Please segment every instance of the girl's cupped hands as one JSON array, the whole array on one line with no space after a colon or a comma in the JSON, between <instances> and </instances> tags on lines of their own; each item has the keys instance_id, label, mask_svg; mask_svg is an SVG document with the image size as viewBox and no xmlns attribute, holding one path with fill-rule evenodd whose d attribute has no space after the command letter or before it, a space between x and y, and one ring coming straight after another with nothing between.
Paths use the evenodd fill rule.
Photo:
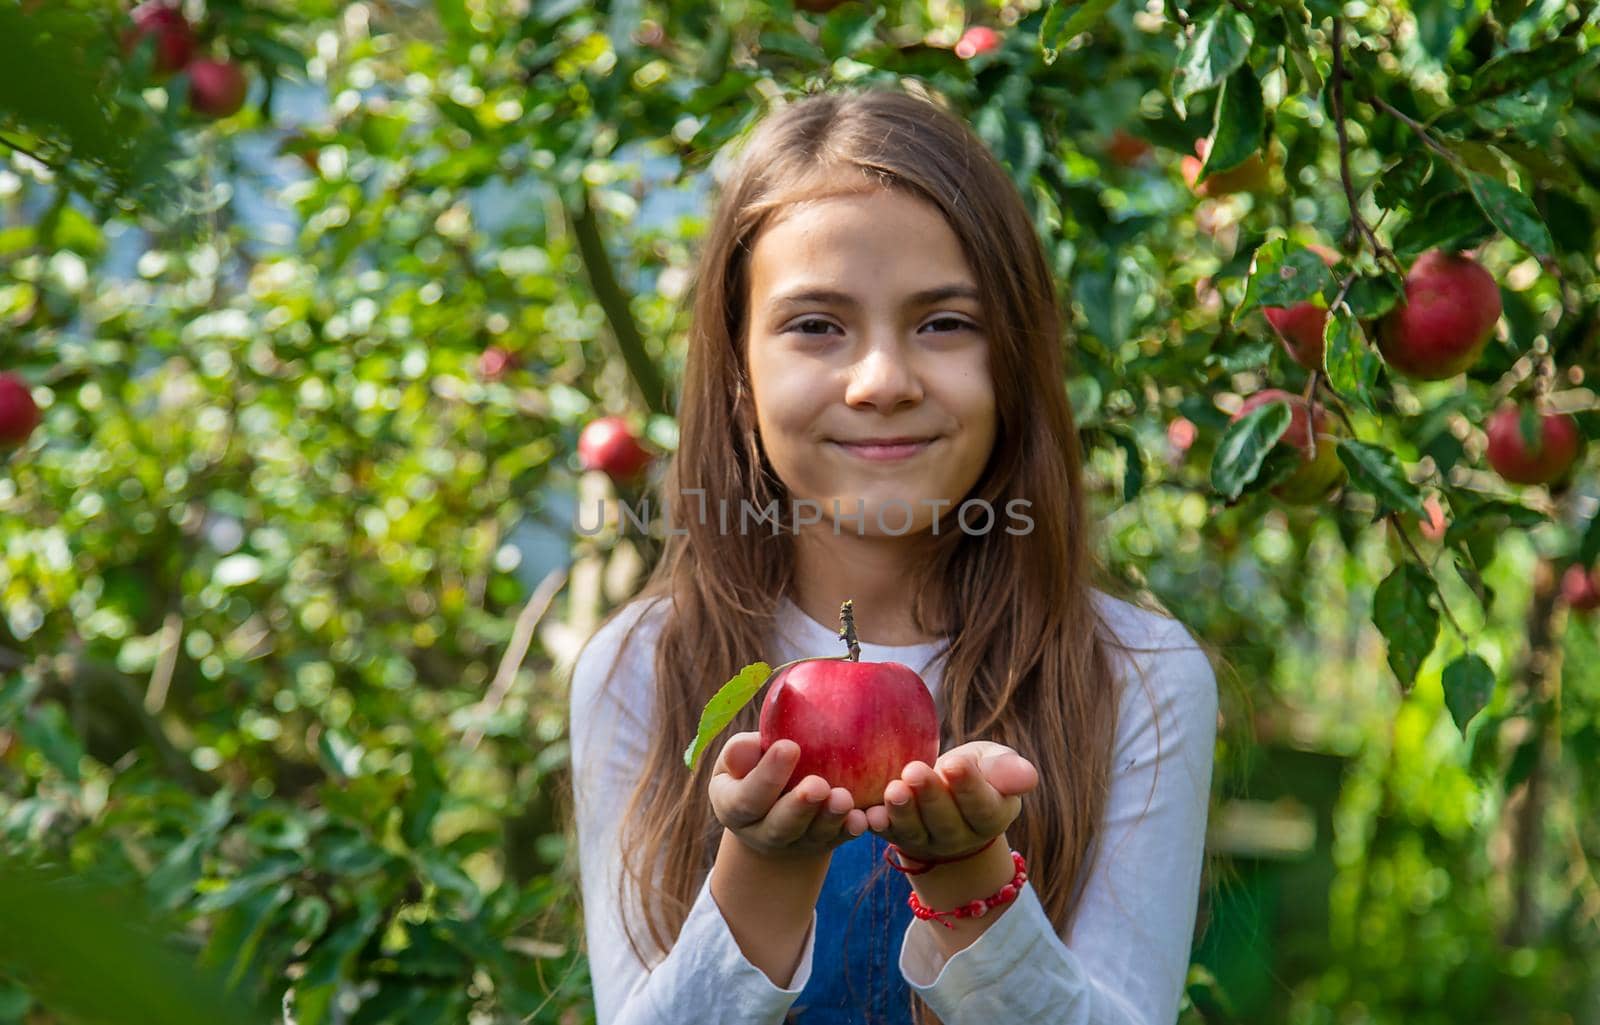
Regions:
<instances>
[{"instance_id":1,"label":"girl's cupped hands","mask_svg":"<svg viewBox=\"0 0 1600 1025\"><path fill-rule=\"evenodd\" d=\"M899 847L909 858L922 861L952 858L974 851L1004 832L1020 813L1021 797L1039 784L1037 767L1008 746L988 741L972 741L942 753L933 767L919 760L911 762L885 789L884 803L865 809L868 827Z\"/></svg>"},{"instance_id":2,"label":"girl's cupped hands","mask_svg":"<svg viewBox=\"0 0 1600 1025\"><path fill-rule=\"evenodd\" d=\"M850 792L812 773L786 790L801 751L793 740L781 739L762 752L759 731L737 733L726 741L714 767L708 790L717 820L753 850L772 856L807 857L822 855L865 832L865 814L855 807Z\"/></svg>"}]
</instances>

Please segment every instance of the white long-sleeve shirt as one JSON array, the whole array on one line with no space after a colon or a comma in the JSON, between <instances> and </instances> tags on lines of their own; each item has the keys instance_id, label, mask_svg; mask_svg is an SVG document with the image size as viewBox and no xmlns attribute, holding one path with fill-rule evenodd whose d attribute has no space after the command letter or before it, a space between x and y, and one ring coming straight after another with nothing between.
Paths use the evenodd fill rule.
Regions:
<instances>
[{"instance_id":1,"label":"white long-sleeve shirt","mask_svg":"<svg viewBox=\"0 0 1600 1025\"><path fill-rule=\"evenodd\" d=\"M1102 838L1071 935L1057 935L1030 880L1009 910L967 947L946 959L931 932L937 924L913 920L904 934L898 970L946 1025L1170 1025L1175 1021L1187 972L1198 900L1217 719L1217 689L1211 665L1182 624L1096 591L1108 624L1126 645L1155 651L1113 656L1126 680L1131 657L1145 670L1124 687ZM598 1025L774 1025L781 1022L811 977L817 918L814 914L790 988L778 987L743 955L704 879L672 951L652 967L640 962L626 939L616 898L621 868L616 826L646 752L654 693L653 648L666 602L637 600L595 634L574 666L571 683L571 735L581 887ZM783 599L770 664L840 650L839 635ZM943 660L941 642L903 646L861 643L861 661L897 661L920 672L938 704ZM619 656L624 661L605 695L600 685ZM625 653L618 650L628 626L643 621Z\"/></svg>"}]
</instances>

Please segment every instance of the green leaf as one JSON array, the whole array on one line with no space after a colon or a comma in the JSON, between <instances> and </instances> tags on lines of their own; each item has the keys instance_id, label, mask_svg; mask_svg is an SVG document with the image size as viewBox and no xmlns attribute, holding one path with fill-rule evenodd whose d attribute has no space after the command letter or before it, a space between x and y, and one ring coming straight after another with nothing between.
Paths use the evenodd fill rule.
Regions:
<instances>
[{"instance_id":1,"label":"green leaf","mask_svg":"<svg viewBox=\"0 0 1600 1025\"><path fill-rule=\"evenodd\" d=\"M1329 384L1337 394L1370 410L1374 409L1371 389L1375 384L1381 360L1363 341L1348 315L1340 313L1329 316L1325 327L1324 368Z\"/></svg>"},{"instance_id":2,"label":"green leaf","mask_svg":"<svg viewBox=\"0 0 1600 1025\"><path fill-rule=\"evenodd\" d=\"M1338 454L1349 473L1351 482L1358 489L1374 495L1385 507L1409 511L1418 516L1423 516L1422 497L1419 491L1407 478L1395 455L1387 449L1348 438L1338 440Z\"/></svg>"},{"instance_id":3,"label":"green leaf","mask_svg":"<svg viewBox=\"0 0 1600 1025\"><path fill-rule=\"evenodd\" d=\"M1209 470L1212 488L1232 502L1258 475L1267 456L1288 428L1292 420L1292 412L1286 402L1270 402L1253 410L1230 425L1219 442Z\"/></svg>"},{"instance_id":4,"label":"green leaf","mask_svg":"<svg viewBox=\"0 0 1600 1025\"><path fill-rule=\"evenodd\" d=\"M1275 239L1264 244L1255 252L1254 269L1249 278L1245 296L1234 313L1234 319L1258 307L1287 307L1312 299L1333 283L1333 278L1322 258L1313 251L1283 239Z\"/></svg>"},{"instance_id":5,"label":"green leaf","mask_svg":"<svg viewBox=\"0 0 1600 1025\"><path fill-rule=\"evenodd\" d=\"M1552 255L1554 244L1549 230L1530 199L1519 191L1486 176L1473 174L1468 182L1472 195L1490 222L1508 237L1516 241L1538 257L1548 257Z\"/></svg>"},{"instance_id":6,"label":"green leaf","mask_svg":"<svg viewBox=\"0 0 1600 1025\"><path fill-rule=\"evenodd\" d=\"M1262 150L1266 124L1264 103L1260 84L1250 67L1244 66L1225 80L1217 107L1212 136L1205 163L1200 172L1198 182L1203 182L1209 175L1235 168Z\"/></svg>"},{"instance_id":7,"label":"green leaf","mask_svg":"<svg viewBox=\"0 0 1600 1025\"><path fill-rule=\"evenodd\" d=\"M1600 515L1596 515L1590 519L1586 527L1580 544L1578 558L1582 565L1593 567L1600 558Z\"/></svg>"},{"instance_id":8,"label":"green leaf","mask_svg":"<svg viewBox=\"0 0 1600 1025\"><path fill-rule=\"evenodd\" d=\"M1402 279L1391 270L1378 275L1362 275L1352 283L1345 300L1356 319L1362 321L1376 319L1386 313L1396 305L1404 294L1404 284Z\"/></svg>"},{"instance_id":9,"label":"green leaf","mask_svg":"<svg viewBox=\"0 0 1600 1025\"><path fill-rule=\"evenodd\" d=\"M1055 0L1041 23L1040 40L1044 60L1047 65L1053 64L1061 49L1080 34L1093 28L1115 3L1115 0Z\"/></svg>"},{"instance_id":10,"label":"green leaf","mask_svg":"<svg viewBox=\"0 0 1600 1025\"><path fill-rule=\"evenodd\" d=\"M884 19L885 11L873 5L850 4L828 15L820 29L818 41L830 61L859 54L873 43L877 26Z\"/></svg>"},{"instance_id":11,"label":"green leaf","mask_svg":"<svg viewBox=\"0 0 1600 1025\"><path fill-rule=\"evenodd\" d=\"M1456 658L1443 672L1442 681L1447 707L1460 732L1465 736L1469 722L1488 702L1493 693L1495 682L1494 672L1487 662L1477 655L1467 654Z\"/></svg>"},{"instance_id":12,"label":"green leaf","mask_svg":"<svg viewBox=\"0 0 1600 1025\"><path fill-rule=\"evenodd\" d=\"M51 701L25 717L19 731L22 741L37 751L71 783L77 784L81 779L80 764L85 752L82 742L68 720L65 710L57 703Z\"/></svg>"},{"instance_id":13,"label":"green leaf","mask_svg":"<svg viewBox=\"0 0 1600 1025\"><path fill-rule=\"evenodd\" d=\"M1116 428L1107 428L1104 433L1122 450L1125 456L1125 466L1123 476L1123 503L1129 503L1136 499L1143 487L1144 473L1142 455L1136 439L1129 430Z\"/></svg>"},{"instance_id":14,"label":"green leaf","mask_svg":"<svg viewBox=\"0 0 1600 1025\"><path fill-rule=\"evenodd\" d=\"M1431 176L1433 169L1433 159L1427 151L1419 149L1407 153L1397 164L1381 173L1374 186L1374 199L1380 208L1393 209L1411 206L1414 195Z\"/></svg>"},{"instance_id":15,"label":"green leaf","mask_svg":"<svg viewBox=\"0 0 1600 1025\"><path fill-rule=\"evenodd\" d=\"M1217 87L1244 64L1254 37L1254 24L1247 15L1223 4L1198 22L1180 52L1172 78L1172 95L1174 108L1182 119L1186 117L1185 102L1190 96Z\"/></svg>"},{"instance_id":16,"label":"green leaf","mask_svg":"<svg viewBox=\"0 0 1600 1025\"><path fill-rule=\"evenodd\" d=\"M0 931L0 975L26 978L35 998L63 1020L90 1023L160 1022L164 1025L207 1025L214 1022L265 1023L269 1017L229 993L217 973L197 966L183 949L180 926L161 917L138 892L113 884L101 871L37 866L9 860L0 865L0 920L13 926Z\"/></svg>"},{"instance_id":17,"label":"green leaf","mask_svg":"<svg viewBox=\"0 0 1600 1025\"><path fill-rule=\"evenodd\" d=\"M1374 597L1373 621L1387 641L1387 659L1403 690L1409 690L1421 665L1432 650L1437 638L1440 616L1429 600L1436 590L1433 580L1422 568L1407 561L1394 569L1379 585Z\"/></svg>"},{"instance_id":18,"label":"green leaf","mask_svg":"<svg viewBox=\"0 0 1600 1025\"><path fill-rule=\"evenodd\" d=\"M1526 529L1549 522L1549 518L1537 510L1508 501L1496 499L1478 501L1470 499L1467 492L1457 491L1452 503L1457 515L1446 530L1445 543L1452 545L1468 539L1474 534L1486 529L1497 535L1506 529Z\"/></svg>"},{"instance_id":19,"label":"green leaf","mask_svg":"<svg viewBox=\"0 0 1600 1025\"><path fill-rule=\"evenodd\" d=\"M1103 396L1103 389L1097 378L1087 375L1078 375L1067 380L1066 387L1075 423L1080 429L1095 424L1098 419Z\"/></svg>"},{"instance_id":20,"label":"green leaf","mask_svg":"<svg viewBox=\"0 0 1600 1025\"><path fill-rule=\"evenodd\" d=\"M1415 213L1394 236L1394 251L1402 260L1409 260L1432 248L1459 250L1470 248L1492 236L1494 229L1471 194L1464 191L1457 191L1435 197L1420 211Z\"/></svg>"},{"instance_id":21,"label":"green leaf","mask_svg":"<svg viewBox=\"0 0 1600 1025\"><path fill-rule=\"evenodd\" d=\"M759 661L746 666L734 677L725 683L711 699L703 710L695 739L683 754L685 764L692 772L708 745L737 715L762 687L774 671L767 663Z\"/></svg>"},{"instance_id":22,"label":"green leaf","mask_svg":"<svg viewBox=\"0 0 1600 1025\"><path fill-rule=\"evenodd\" d=\"M1490 97L1524 91L1542 79L1582 59L1585 52L1574 37L1563 36L1548 44L1529 51L1510 51L1499 54L1476 69L1472 77L1472 85L1461 102L1462 106Z\"/></svg>"}]
</instances>

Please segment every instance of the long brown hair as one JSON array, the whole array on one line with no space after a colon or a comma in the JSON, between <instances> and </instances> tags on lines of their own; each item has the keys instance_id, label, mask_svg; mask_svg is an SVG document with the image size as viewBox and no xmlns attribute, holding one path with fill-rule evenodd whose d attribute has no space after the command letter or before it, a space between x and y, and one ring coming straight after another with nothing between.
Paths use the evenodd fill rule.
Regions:
<instances>
[{"instance_id":1,"label":"long brown hair","mask_svg":"<svg viewBox=\"0 0 1600 1025\"><path fill-rule=\"evenodd\" d=\"M874 87L813 93L767 113L728 172L697 262L692 289L692 317L678 416L679 446L665 474L660 498L675 526L639 598L670 598L654 653L655 722L645 763L622 819L622 907L639 901L650 941L662 956L671 948L714 858L722 830L706 797L713 756L688 773L682 758L708 697L745 664L768 657L778 604L794 582L794 538L789 531L719 532L705 508L788 507L788 495L759 446L744 348L749 303L748 259L759 231L790 203L819 194L884 187L936 206L958 237L982 295L998 421L994 452L970 495L1002 510L1013 498L1030 500L1034 527L1029 533L944 531L907 584L918 629L950 639L941 681L942 749L979 738L1010 745L1039 768L1040 782L1006 836L1028 860L1031 879L1052 923L1064 935L1075 915L1107 799L1120 693L1110 649L1119 645L1101 619L1091 590L1113 588L1095 557L1082 481L1081 450L1066 392L1062 316L1045 253L1011 177L967 126L930 94ZM758 728L759 702L750 702L724 735ZM625 920L630 943L646 964L652 961ZM912 995L919 1021L932 1014Z\"/></svg>"}]
</instances>

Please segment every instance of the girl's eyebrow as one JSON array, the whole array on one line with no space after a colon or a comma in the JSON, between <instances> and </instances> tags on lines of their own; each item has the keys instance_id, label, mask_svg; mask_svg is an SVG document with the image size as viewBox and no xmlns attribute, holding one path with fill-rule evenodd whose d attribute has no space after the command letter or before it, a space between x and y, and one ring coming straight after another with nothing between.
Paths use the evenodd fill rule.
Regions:
<instances>
[{"instance_id":1,"label":"girl's eyebrow","mask_svg":"<svg viewBox=\"0 0 1600 1025\"><path fill-rule=\"evenodd\" d=\"M860 308L861 302L849 293L827 288L804 288L773 299L770 306L775 309L787 306L820 303L855 309ZM977 289L970 285L957 283L938 286L913 293L906 300L906 306L917 306L929 304L952 298L963 298L977 301L980 297Z\"/></svg>"}]
</instances>

